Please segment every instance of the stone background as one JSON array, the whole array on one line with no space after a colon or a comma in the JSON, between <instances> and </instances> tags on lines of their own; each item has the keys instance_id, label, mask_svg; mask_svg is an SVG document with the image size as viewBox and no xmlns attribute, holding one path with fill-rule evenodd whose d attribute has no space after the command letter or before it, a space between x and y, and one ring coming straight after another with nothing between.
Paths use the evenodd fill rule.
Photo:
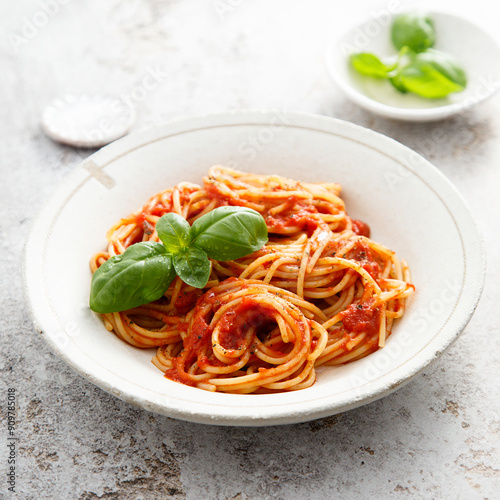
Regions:
<instances>
[{"instance_id":1,"label":"stone background","mask_svg":"<svg viewBox=\"0 0 500 500\"><path fill-rule=\"evenodd\" d=\"M466 114L434 124L407 124L379 118L348 102L331 84L323 64L324 47L333 35L374 12L411 6L411 2L359 0L355 2L263 0L89 0L82 2L63 0L0 1L0 134L1 154L0 173L1 403L2 407L0 497L31 499L86 499L215 498L228 499L287 498L499 498L500 459L498 288L500 153L500 94ZM34 217L62 178L93 151L72 149L52 142L39 130L40 113L49 101L60 95L83 92L115 93L132 100L138 114L133 132L167 120L203 113L242 109L282 109L312 112L348 120L392 137L427 157L455 184L470 205L485 236L489 263L485 291L475 315L459 339L442 357L408 385L388 397L343 414L303 424L263 428L225 428L187 423L142 411L111 396L90 384L54 356L33 328L23 299L21 269L23 245ZM8 388L15 388L18 396L18 459L16 495L7 491L5 408ZM431 6L462 13L495 33L500 17L497 7L485 0L434 1ZM140 93L144 76L153 71L162 73L156 88Z\"/></svg>"}]
</instances>

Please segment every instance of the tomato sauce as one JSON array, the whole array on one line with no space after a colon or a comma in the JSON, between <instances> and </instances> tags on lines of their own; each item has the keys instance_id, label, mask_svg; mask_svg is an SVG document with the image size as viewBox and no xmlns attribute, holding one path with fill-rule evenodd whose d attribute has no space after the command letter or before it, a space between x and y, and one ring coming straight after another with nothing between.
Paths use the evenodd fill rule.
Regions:
<instances>
[{"instance_id":1,"label":"tomato sauce","mask_svg":"<svg viewBox=\"0 0 500 500\"><path fill-rule=\"evenodd\" d=\"M143 225L146 220L146 218L149 214L145 212L142 212L136 216L135 219L135 223L139 226L143 226Z\"/></svg>"},{"instance_id":2,"label":"tomato sauce","mask_svg":"<svg viewBox=\"0 0 500 500\"><path fill-rule=\"evenodd\" d=\"M275 215L268 215L266 218L266 222L269 232L279 234L285 232L285 229L293 228L297 230L305 230L310 237L318 225L318 219L312 214L318 214L317 210L313 205L301 206L299 204L299 209L297 212L288 214L284 213L280 213Z\"/></svg>"},{"instance_id":3,"label":"tomato sauce","mask_svg":"<svg viewBox=\"0 0 500 500\"><path fill-rule=\"evenodd\" d=\"M174 368L167 369L165 373L165 377L173 381L187 385L193 386L197 385L185 374L184 370L179 370L177 366L178 364L178 358L174 358L173 361Z\"/></svg>"},{"instance_id":4,"label":"tomato sauce","mask_svg":"<svg viewBox=\"0 0 500 500\"><path fill-rule=\"evenodd\" d=\"M349 258L358 261L361 266L376 280L380 278L380 267L374 258L369 246L362 241L357 241L353 249L350 253Z\"/></svg>"},{"instance_id":5,"label":"tomato sauce","mask_svg":"<svg viewBox=\"0 0 500 500\"><path fill-rule=\"evenodd\" d=\"M239 305L234 309L228 312L221 317L218 324L219 332L219 342L222 347L229 350L235 350L242 349L247 342L247 333L250 328L260 329L270 322L269 312L265 308L251 300L244 297Z\"/></svg>"},{"instance_id":6,"label":"tomato sauce","mask_svg":"<svg viewBox=\"0 0 500 500\"><path fill-rule=\"evenodd\" d=\"M371 231L369 225L364 222L360 220L354 219L352 219L352 231L361 236L364 236L368 238L370 237Z\"/></svg>"},{"instance_id":7,"label":"tomato sauce","mask_svg":"<svg viewBox=\"0 0 500 500\"><path fill-rule=\"evenodd\" d=\"M194 353L201 352L204 348L208 346L211 340L212 328L206 323L204 318L198 317L194 322L188 335L184 340L184 350L190 353Z\"/></svg>"},{"instance_id":8,"label":"tomato sauce","mask_svg":"<svg viewBox=\"0 0 500 500\"><path fill-rule=\"evenodd\" d=\"M203 369L207 367L207 366L220 367L224 367L228 365L230 363L225 363L221 361L213 355L209 358L209 357L205 355L201 355L198 359L198 366Z\"/></svg>"},{"instance_id":9,"label":"tomato sauce","mask_svg":"<svg viewBox=\"0 0 500 500\"><path fill-rule=\"evenodd\" d=\"M219 342L224 349L231 350L236 350L240 349L244 346L248 327L243 317L238 317L236 311L232 310L223 315L218 322L219 334Z\"/></svg>"},{"instance_id":10,"label":"tomato sauce","mask_svg":"<svg viewBox=\"0 0 500 500\"><path fill-rule=\"evenodd\" d=\"M374 307L373 300L369 300L363 303L352 304L345 309L340 315L344 326L347 331L354 333L360 333L364 332L369 336L375 335L379 332L381 312L379 307Z\"/></svg>"},{"instance_id":11,"label":"tomato sauce","mask_svg":"<svg viewBox=\"0 0 500 500\"><path fill-rule=\"evenodd\" d=\"M191 330L184 340L184 348L180 356L172 359L173 368L165 371L165 376L171 380L193 386L197 385L192 380L190 376L185 372L184 367L192 362L196 358L198 358L206 352L211 340L212 328L208 325L203 317L198 316L192 326Z\"/></svg>"},{"instance_id":12,"label":"tomato sauce","mask_svg":"<svg viewBox=\"0 0 500 500\"><path fill-rule=\"evenodd\" d=\"M189 292L183 291L182 290L179 296L175 302L174 305L178 313L182 315L186 315L196 304L198 299L204 292L200 289L196 289Z\"/></svg>"},{"instance_id":13,"label":"tomato sauce","mask_svg":"<svg viewBox=\"0 0 500 500\"><path fill-rule=\"evenodd\" d=\"M147 217L152 216L160 217L163 215L172 211L172 206L169 202L167 206L160 202L158 202L154 207L145 209L135 217L135 221L137 225L143 226L144 222L146 222Z\"/></svg>"},{"instance_id":14,"label":"tomato sauce","mask_svg":"<svg viewBox=\"0 0 500 500\"><path fill-rule=\"evenodd\" d=\"M217 206L231 205L234 206L247 206L246 202L238 200L238 198L226 195L225 195L220 191L215 183L211 182L206 182L204 185L205 188L210 197L217 200Z\"/></svg>"}]
</instances>

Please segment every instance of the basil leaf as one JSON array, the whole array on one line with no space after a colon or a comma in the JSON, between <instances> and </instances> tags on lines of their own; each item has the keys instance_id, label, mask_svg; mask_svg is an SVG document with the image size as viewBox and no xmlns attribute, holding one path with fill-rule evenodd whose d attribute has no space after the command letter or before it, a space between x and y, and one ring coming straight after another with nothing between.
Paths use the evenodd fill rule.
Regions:
<instances>
[{"instance_id":1,"label":"basil leaf","mask_svg":"<svg viewBox=\"0 0 500 500\"><path fill-rule=\"evenodd\" d=\"M409 63L415 56L415 52L407 46L401 48L398 54L397 61L388 75L389 82L401 93L407 93L408 91L402 82L401 77L399 72L400 68Z\"/></svg>"},{"instance_id":2,"label":"basil leaf","mask_svg":"<svg viewBox=\"0 0 500 500\"><path fill-rule=\"evenodd\" d=\"M425 52L417 54L410 63L399 70L399 77L402 85L409 91L427 98L442 98L453 92L458 92L464 89L467 83L466 73L453 56L444 53L439 51L431 49Z\"/></svg>"},{"instance_id":3,"label":"basil leaf","mask_svg":"<svg viewBox=\"0 0 500 500\"><path fill-rule=\"evenodd\" d=\"M196 220L191 227L192 244L197 246L204 250L209 258L222 261L232 260L242 257L260 249L268 241L267 227L263 217L255 210L243 207L226 206L215 209Z\"/></svg>"},{"instance_id":4,"label":"basil leaf","mask_svg":"<svg viewBox=\"0 0 500 500\"><path fill-rule=\"evenodd\" d=\"M420 12L409 12L397 16L394 21L391 28L391 37L394 45L399 51L402 47L407 46L416 52L421 52L429 48L434 46L436 36L433 21L426 15Z\"/></svg>"},{"instance_id":5,"label":"basil leaf","mask_svg":"<svg viewBox=\"0 0 500 500\"><path fill-rule=\"evenodd\" d=\"M172 265L171 257L166 251L165 247L159 243L153 242L142 242L129 246L123 254L112 257L97 269L92 278L90 298L90 308L94 311L100 313L109 313L127 310L156 300L163 296L175 276L175 272Z\"/></svg>"},{"instance_id":6,"label":"basil leaf","mask_svg":"<svg viewBox=\"0 0 500 500\"><path fill-rule=\"evenodd\" d=\"M178 276L187 284L197 288L203 288L207 283L210 273L210 262L206 254L202 249L195 247L188 247L183 249L173 257L173 264Z\"/></svg>"},{"instance_id":7,"label":"basil leaf","mask_svg":"<svg viewBox=\"0 0 500 500\"><path fill-rule=\"evenodd\" d=\"M373 54L369 53L359 53L351 55L350 60L351 64L356 71L363 75L370 76L378 78L386 78L388 73L392 68L385 65L378 57Z\"/></svg>"},{"instance_id":8,"label":"basil leaf","mask_svg":"<svg viewBox=\"0 0 500 500\"><path fill-rule=\"evenodd\" d=\"M418 54L415 59L417 61L426 62L432 65L437 70L452 82L464 88L467 86L467 78L464 70L456 58L449 54L433 49L429 49L424 53Z\"/></svg>"},{"instance_id":9,"label":"basil leaf","mask_svg":"<svg viewBox=\"0 0 500 500\"><path fill-rule=\"evenodd\" d=\"M408 93L408 90L404 85L402 81L401 76L398 72L396 75L389 77L389 80L393 87L397 89L399 92L404 93Z\"/></svg>"},{"instance_id":10,"label":"basil leaf","mask_svg":"<svg viewBox=\"0 0 500 500\"><path fill-rule=\"evenodd\" d=\"M190 235L190 224L182 217L175 213L168 213L159 218L156 224L156 230L160 239L163 243L165 247L170 253L175 254L179 252L183 248L189 245Z\"/></svg>"}]
</instances>

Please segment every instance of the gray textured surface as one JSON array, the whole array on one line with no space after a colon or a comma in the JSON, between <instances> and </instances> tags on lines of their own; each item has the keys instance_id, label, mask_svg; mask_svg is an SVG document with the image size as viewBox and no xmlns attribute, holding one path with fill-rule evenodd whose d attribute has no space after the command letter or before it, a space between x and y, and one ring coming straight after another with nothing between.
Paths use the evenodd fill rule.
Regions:
<instances>
[{"instance_id":1,"label":"gray textured surface","mask_svg":"<svg viewBox=\"0 0 500 500\"><path fill-rule=\"evenodd\" d=\"M2 418L4 414L8 386L18 391L18 461L16 495L6 491L6 425L2 419L0 495L5 492L5 498L97 499L202 498L254 499L259 498L497 498L500 485L500 459L498 289L500 154L500 94L470 113L435 124L400 124L366 113L348 102L331 86L322 63L323 50L331 34L363 16L386 7L385 2L352 2L339 8L336 2L155 1L140 0L69 2L55 1L46 22L22 42L8 34L22 36L27 22L43 23L41 1L7 2L3 0L1 21L0 136L1 151L0 216L1 352L0 357ZM90 152L73 150L51 142L39 130L40 113L49 100L67 92L114 92L131 98L139 116L134 130L174 118L208 112L248 108L274 108L314 112L349 120L393 137L429 158L452 180L469 203L484 234L489 261L486 286L476 314L457 342L419 377L389 397L344 414L304 424L260 429L222 428L185 423L139 410L97 389L55 357L33 329L22 295L21 265L22 249L30 224L56 184ZM469 12L469 2L440 2L443 8L453 7L494 29L497 14L482 0ZM161 72L157 87L141 92L143 78L151 71Z\"/></svg>"}]
</instances>

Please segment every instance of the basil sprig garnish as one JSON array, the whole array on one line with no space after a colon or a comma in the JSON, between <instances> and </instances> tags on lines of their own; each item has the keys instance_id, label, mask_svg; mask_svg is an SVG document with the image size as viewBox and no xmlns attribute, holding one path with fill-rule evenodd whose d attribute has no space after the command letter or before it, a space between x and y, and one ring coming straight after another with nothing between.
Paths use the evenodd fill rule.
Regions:
<instances>
[{"instance_id":1,"label":"basil sprig garnish","mask_svg":"<svg viewBox=\"0 0 500 500\"><path fill-rule=\"evenodd\" d=\"M192 226L182 217L174 213L165 214L157 221L156 230L162 243L152 242L143 242L134 244L127 248L123 254L111 257L96 270L92 278L89 307L97 313L112 313L134 308L161 298L167 290L176 275L189 285L202 289L207 283L210 273L210 259L225 261L240 258L260 249L268 240L266 223L259 213L249 208L229 206L214 209L196 220Z\"/></svg>"},{"instance_id":2,"label":"basil sprig garnish","mask_svg":"<svg viewBox=\"0 0 500 500\"><path fill-rule=\"evenodd\" d=\"M391 64L386 64L374 54L368 53L355 53L350 56L350 63L357 72L363 75L387 80L401 93L411 92L426 98L432 99L445 97L451 93L461 91L466 87L467 81L465 72L456 59L451 55L431 48L435 45L436 35L432 20L424 14L416 12L409 12L396 17L391 27L391 38L395 47L399 50L397 61Z\"/></svg>"}]
</instances>

